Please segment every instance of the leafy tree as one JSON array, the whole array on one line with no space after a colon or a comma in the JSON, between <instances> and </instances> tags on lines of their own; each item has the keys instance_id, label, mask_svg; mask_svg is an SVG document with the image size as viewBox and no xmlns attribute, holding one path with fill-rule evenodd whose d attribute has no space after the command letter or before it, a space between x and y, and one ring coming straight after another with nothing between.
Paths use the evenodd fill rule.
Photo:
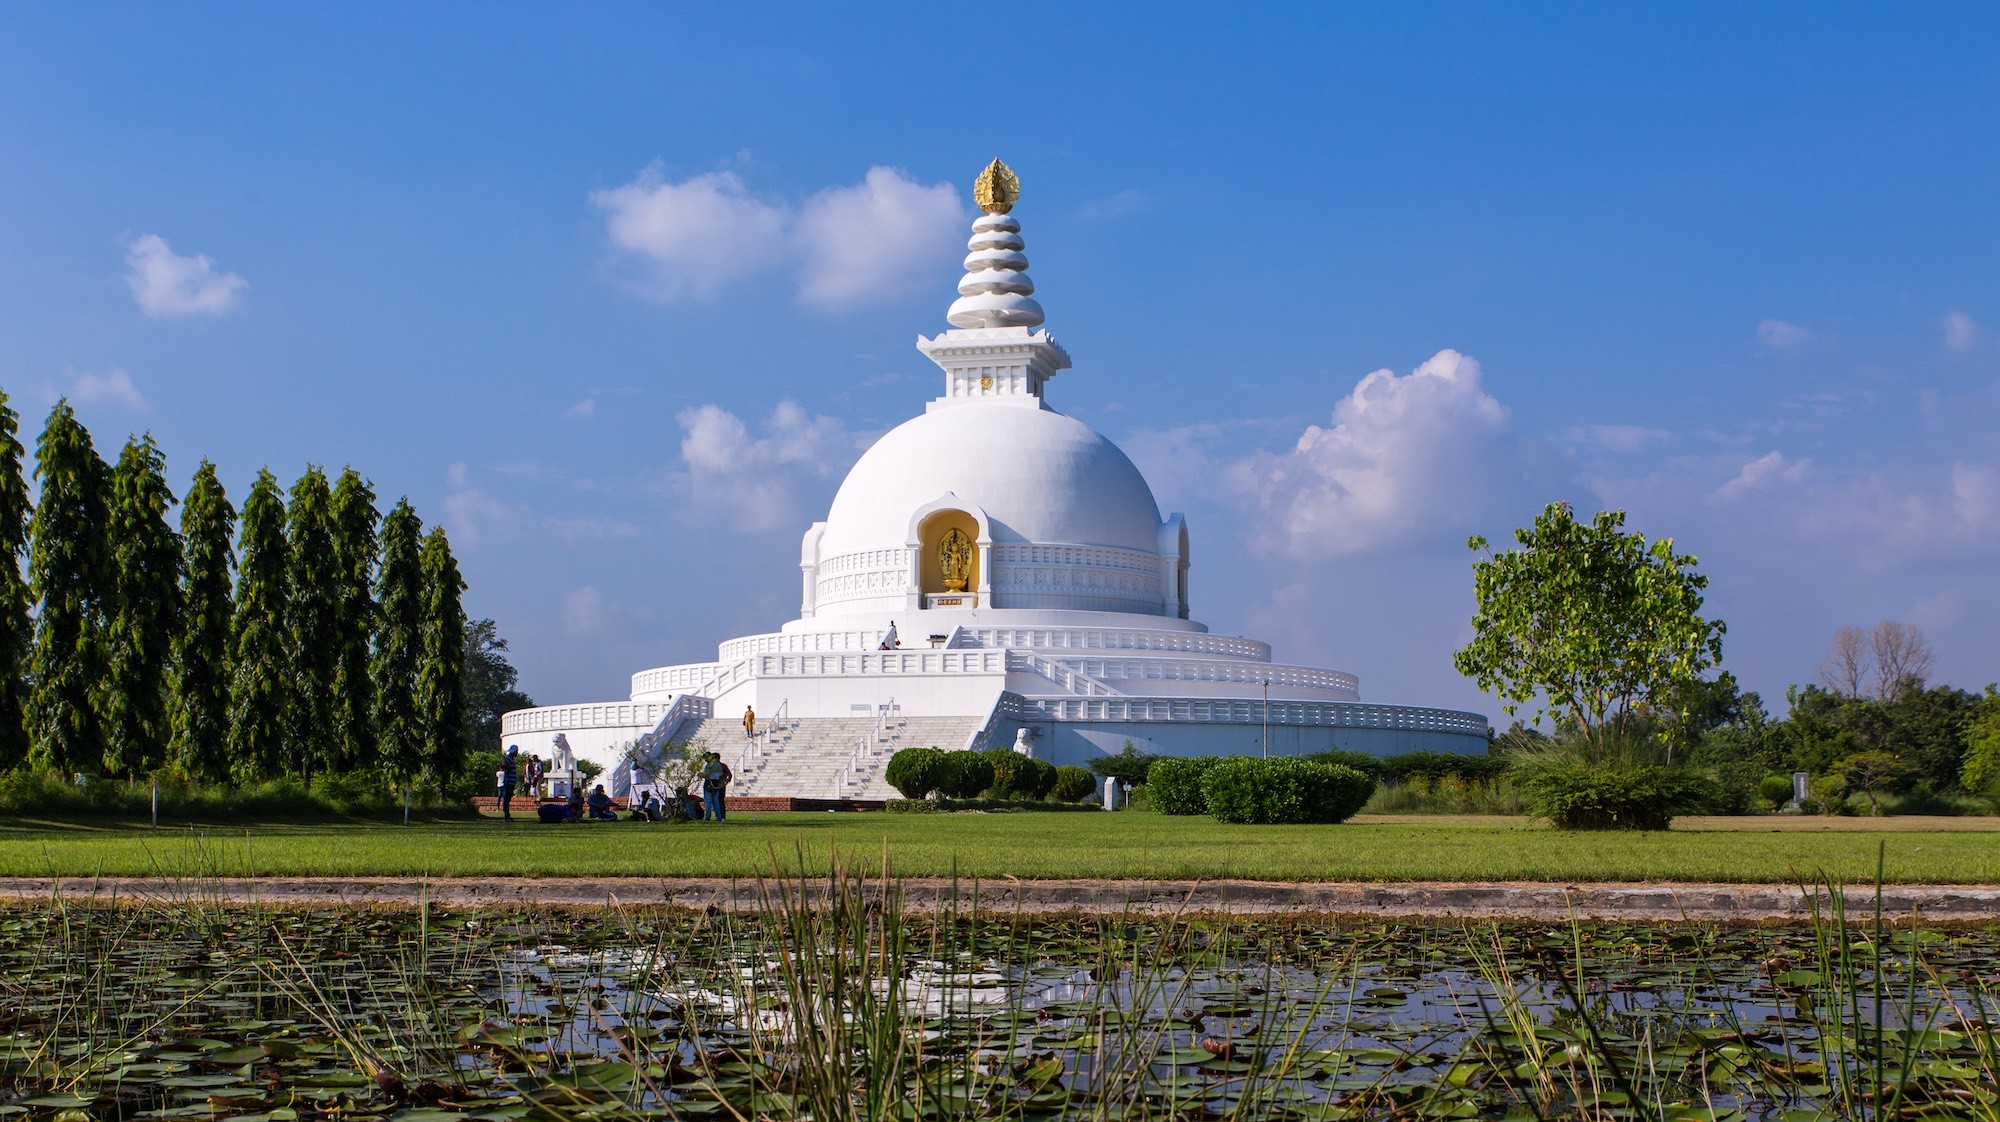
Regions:
<instances>
[{"instance_id":1,"label":"leafy tree","mask_svg":"<svg viewBox=\"0 0 2000 1122\"><path fill-rule=\"evenodd\" d=\"M379 517L372 488L351 466L341 473L332 493L329 526L338 591L335 607L336 664L333 685L334 729L337 759L342 770L377 762L372 681L370 675L371 644L376 621L373 582Z\"/></svg>"},{"instance_id":2,"label":"leafy tree","mask_svg":"<svg viewBox=\"0 0 2000 1122\"><path fill-rule=\"evenodd\" d=\"M1907 789L1915 771L1910 764L1885 751L1864 751L1847 756L1834 766L1833 772L1848 792L1860 792L1868 799L1871 815L1881 815L1878 795L1896 793Z\"/></svg>"},{"instance_id":3,"label":"leafy tree","mask_svg":"<svg viewBox=\"0 0 2000 1122\"><path fill-rule=\"evenodd\" d=\"M465 586L442 528L434 528L424 537L419 559L422 605L415 705L428 754L427 765L431 774L441 780L456 773L467 746L467 707L464 658L465 618L460 598Z\"/></svg>"},{"instance_id":4,"label":"leafy tree","mask_svg":"<svg viewBox=\"0 0 2000 1122\"><path fill-rule=\"evenodd\" d=\"M110 586L106 673L100 684L98 708L104 719L103 766L108 773L130 775L152 771L165 761L168 732L168 672L178 610L181 546L165 515L175 499L164 477L164 459L150 434L129 439L110 477L108 523Z\"/></svg>"},{"instance_id":5,"label":"leafy tree","mask_svg":"<svg viewBox=\"0 0 2000 1122\"><path fill-rule=\"evenodd\" d=\"M24 450L18 438L19 418L4 391L0 391L0 555L0 645L0 770L13 766L26 759L29 749L25 686L35 629L30 613L32 598L21 571L28 540L28 520L31 509L22 460Z\"/></svg>"},{"instance_id":6,"label":"leafy tree","mask_svg":"<svg viewBox=\"0 0 2000 1122\"><path fill-rule=\"evenodd\" d=\"M1520 549L1489 555L1475 564L1476 612L1473 641L1453 656L1456 669L1503 698L1509 715L1538 698L1593 742L1623 736L1629 717L1640 707L1663 710L1673 688L1693 681L1719 661L1725 624L1700 617L1707 578L1695 571L1697 557L1674 553L1671 538L1649 544L1641 533L1623 531L1623 511L1602 511L1588 524L1576 521L1567 503L1551 503L1530 527L1514 532ZM1475 536L1467 543L1475 552L1488 549L1486 538Z\"/></svg>"},{"instance_id":7,"label":"leafy tree","mask_svg":"<svg viewBox=\"0 0 2000 1122\"><path fill-rule=\"evenodd\" d=\"M245 777L277 774L282 769L285 755L285 720L289 690L285 621L289 566L284 531L283 497L269 468L260 471L242 508L238 550L239 562L229 649L230 701L227 741L231 769Z\"/></svg>"},{"instance_id":8,"label":"leafy tree","mask_svg":"<svg viewBox=\"0 0 2000 1122\"><path fill-rule=\"evenodd\" d=\"M1923 687L1920 680L1906 675L1903 688L1879 707L1887 720L1881 747L1913 768L1914 778L1926 784L1934 791L1949 791L1959 780L1967 733L1980 709L1981 700L1978 694L1948 686Z\"/></svg>"},{"instance_id":9,"label":"leafy tree","mask_svg":"<svg viewBox=\"0 0 2000 1122\"><path fill-rule=\"evenodd\" d=\"M1961 782L1965 790L1976 795L2000 785L2000 688L1989 684L1975 717L1968 725L1966 732L1966 749L1962 758Z\"/></svg>"},{"instance_id":10,"label":"leafy tree","mask_svg":"<svg viewBox=\"0 0 2000 1122\"><path fill-rule=\"evenodd\" d=\"M507 641L498 636L496 623L492 619L467 620L465 627L463 663L467 711L465 751L470 752L499 743L503 715L509 711L534 707L533 699L516 688L519 673L506 659Z\"/></svg>"},{"instance_id":11,"label":"leafy tree","mask_svg":"<svg viewBox=\"0 0 2000 1122\"><path fill-rule=\"evenodd\" d=\"M370 664L374 727L380 761L393 774L408 780L423 771L427 757L423 727L415 704L417 673L421 657L424 611L424 594L420 559L423 530L419 519L406 498L399 500L383 520L379 539L381 558L376 575L374 648Z\"/></svg>"},{"instance_id":12,"label":"leafy tree","mask_svg":"<svg viewBox=\"0 0 2000 1122\"><path fill-rule=\"evenodd\" d=\"M289 681L283 720L288 762L309 788L315 771L338 770L343 762L334 689L340 662L339 616L344 597L343 574L334 551L331 529L331 493L323 470L311 465L292 487L286 513L287 592L284 648Z\"/></svg>"},{"instance_id":13,"label":"leafy tree","mask_svg":"<svg viewBox=\"0 0 2000 1122\"><path fill-rule=\"evenodd\" d=\"M236 516L211 462L203 459L181 506L181 622L173 637L170 756L176 768L186 775L211 782L223 780L230 770L226 745L229 716L229 657L234 533Z\"/></svg>"},{"instance_id":14,"label":"leafy tree","mask_svg":"<svg viewBox=\"0 0 2000 1122\"><path fill-rule=\"evenodd\" d=\"M30 757L38 764L60 771L96 766L101 756L101 725L92 692L102 676L106 562L104 536L108 468L95 452L90 436L65 399L56 403L38 443L36 473L41 492L30 530L29 575L39 605L30 673L33 684L28 700L28 719L33 745Z\"/></svg>"},{"instance_id":15,"label":"leafy tree","mask_svg":"<svg viewBox=\"0 0 2000 1122\"><path fill-rule=\"evenodd\" d=\"M1142 786L1147 783L1151 768L1161 757L1140 751L1132 741L1126 740L1118 754L1095 757L1089 761L1088 766L1097 776L1116 779L1126 788Z\"/></svg>"}]
</instances>

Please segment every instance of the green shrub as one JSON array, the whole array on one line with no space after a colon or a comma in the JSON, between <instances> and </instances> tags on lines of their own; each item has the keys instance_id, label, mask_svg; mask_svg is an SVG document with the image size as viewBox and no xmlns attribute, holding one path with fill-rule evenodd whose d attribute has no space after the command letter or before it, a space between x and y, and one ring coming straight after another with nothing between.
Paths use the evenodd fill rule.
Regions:
<instances>
[{"instance_id":1,"label":"green shrub","mask_svg":"<svg viewBox=\"0 0 2000 1122\"><path fill-rule=\"evenodd\" d=\"M945 753L936 787L937 793L947 798L964 799L976 798L993 787L995 778L992 762L984 755L967 749Z\"/></svg>"},{"instance_id":2,"label":"green shrub","mask_svg":"<svg viewBox=\"0 0 2000 1122\"><path fill-rule=\"evenodd\" d=\"M1221 822L1264 824L1338 823L1352 816L1368 801L1377 784L1373 778L1347 766L1306 759L1284 757L1268 759L1239 757L1222 760L1205 771L1200 785L1209 813Z\"/></svg>"},{"instance_id":3,"label":"green shrub","mask_svg":"<svg viewBox=\"0 0 2000 1122\"><path fill-rule=\"evenodd\" d=\"M1202 780L1208 770L1223 761L1224 757L1205 756L1201 757L1171 757L1159 759L1151 765L1146 786L1151 793L1152 804L1160 813L1179 816L1194 816L1208 813L1208 807L1203 793Z\"/></svg>"},{"instance_id":4,"label":"green shrub","mask_svg":"<svg viewBox=\"0 0 2000 1122\"><path fill-rule=\"evenodd\" d=\"M1027 766L1017 778L1016 784L1038 801L1050 798L1058 780L1058 767L1046 760L1034 759L1027 761Z\"/></svg>"},{"instance_id":5,"label":"green shrub","mask_svg":"<svg viewBox=\"0 0 2000 1122\"><path fill-rule=\"evenodd\" d=\"M1563 830L1666 830L1674 816L1708 809L1714 796L1713 783L1704 775L1690 768L1648 764L1620 768L1554 755L1526 759L1516 767L1515 780L1522 788L1531 814Z\"/></svg>"},{"instance_id":6,"label":"green shrub","mask_svg":"<svg viewBox=\"0 0 2000 1122\"><path fill-rule=\"evenodd\" d=\"M1311 761L1344 766L1379 781L1385 779L1390 765L1402 757L1380 757L1365 753L1336 749L1328 751L1308 754L1300 758Z\"/></svg>"},{"instance_id":7,"label":"green shrub","mask_svg":"<svg viewBox=\"0 0 2000 1122\"><path fill-rule=\"evenodd\" d=\"M1095 793L1097 786L1097 777L1089 768L1075 766L1064 766L1055 769L1056 777L1051 793L1059 801L1073 803L1083 801Z\"/></svg>"},{"instance_id":8,"label":"green shrub","mask_svg":"<svg viewBox=\"0 0 2000 1122\"><path fill-rule=\"evenodd\" d=\"M1780 809L1791 800L1793 792L1793 783L1789 776L1770 774L1759 781L1757 789L1758 796L1773 810Z\"/></svg>"},{"instance_id":9,"label":"green shrub","mask_svg":"<svg viewBox=\"0 0 2000 1122\"><path fill-rule=\"evenodd\" d=\"M1032 761L1015 751L1008 745L989 749L982 754L992 770L993 778L989 788L983 793L986 797L1003 800L1028 797L1022 789Z\"/></svg>"},{"instance_id":10,"label":"green shrub","mask_svg":"<svg viewBox=\"0 0 2000 1122\"><path fill-rule=\"evenodd\" d=\"M158 780L160 822L302 822L356 819L400 821L404 808L401 788L379 773L360 772L319 777L309 791L298 779L282 778L235 785L201 783L168 776ZM23 765L0 773L0 816L19 819L150 821L153 810L152 782L95 778L80 786L63 776ZM414 819L470 817L475 813L469 803L431 788L418 787L409 806Z\"/></svg>"},{"instance_id":11,"label":"green shrub","mask_svg":"<svg viewBox=\"0 0 2000 1122\"><path fill-rule=\"evenodd\" d=\"M892 756L884 772L884 779L908 799L923 799L938 789L945 766L946 753L934 747L913 747L900 750Z\"/></svg>"},{"instance_id":12,"label":"green shrub","mask_svg":"<svg viewBox=\"0 0 2000 1122\"><path fill-rule=\"evenodd\" d=\"M892 799L885 802L885 810L891 813L989 812L998 813L1098 811L1099 807L1089 804L1014 799L1008 800L975 798L971 799Z\"/></svg>"},{"instance_id":13,"label":"green shrub","mask_svg":"<svg viewBox=\"0 0 2000 1122\"><path fill-rule=\"evenodd\" d=\"M1763 768L1756 761L1742 760L1717 764L1707 769L1714 790L1707 808L1709 813L1728 815L1746 815L1769 809L1760 792Z\"/></svg>"}]
</instances>

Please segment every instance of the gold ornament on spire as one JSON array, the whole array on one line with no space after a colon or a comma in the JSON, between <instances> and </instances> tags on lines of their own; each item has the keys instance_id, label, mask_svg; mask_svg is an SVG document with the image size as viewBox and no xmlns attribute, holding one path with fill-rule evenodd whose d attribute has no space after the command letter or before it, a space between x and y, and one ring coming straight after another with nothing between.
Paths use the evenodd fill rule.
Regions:
<instances>
[{"instance_id":1,"label":"gold ornament on spire","mask_svg":"<svg viewBox=\"0 0 2000 1122\"><path fill-rule=\"evenodd\" d=\"M974 183L974 199L983 211L989 214L1008 214L1020 196L1020 186L1016 174L996 157L980 174Z\"/></svg>"}]
</instances>

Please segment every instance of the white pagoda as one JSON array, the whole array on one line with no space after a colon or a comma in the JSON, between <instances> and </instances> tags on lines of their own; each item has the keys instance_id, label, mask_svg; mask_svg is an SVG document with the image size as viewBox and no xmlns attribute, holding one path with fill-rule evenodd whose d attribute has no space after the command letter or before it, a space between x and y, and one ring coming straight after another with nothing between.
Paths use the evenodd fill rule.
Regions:
<instances>
[{"instance_id":1,"label":"white pagoda","mask_svg":"<svg viewBox=\"0 0 2000 1122\"><path fill-rule=\"evenodd\" d=\"M1483 752L1489 725L1475 713L1361 702L1357 679L1346 672L1273 662L1268 643L1214 633L1189 617L1189 528L1180 513L1162 517L1150 486L1129 458L1102 434L1048 406L1045 389L1071 358L1048 332L1027 271L1013 172L995 159L974 187L980 207L947 330L916 345L944 371L943 394L872 445L847 474L826 516L802 536L800 616L774 631L724 640L714 661L644 669L633 675L628 700L516 710L503 718L502 742L549 758L561 745L604 766L621 794L631 769L672 743L720 752L738 776L731 795L853 800L895 797L881 776L890 754L909 745L957 748L1015 744L1057 764L1079 764L1127 745L1164 754L1298 754L1337 748L1383 755L1408 751ZM754 734L745 731L745 709L757 715Z\"/></svg>"}]
</instances>

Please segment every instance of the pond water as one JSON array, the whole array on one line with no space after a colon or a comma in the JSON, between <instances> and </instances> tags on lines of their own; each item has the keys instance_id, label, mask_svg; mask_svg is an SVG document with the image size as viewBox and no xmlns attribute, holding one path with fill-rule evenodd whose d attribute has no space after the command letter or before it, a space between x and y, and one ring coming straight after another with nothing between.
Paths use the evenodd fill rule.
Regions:
<instances>
[{"instance_id":1,"label":"pond water","mask_svg":"<svg viewBox=\"0 0 2000 1122\"><path fill-rule=\"evenodd\" d=\"M2000 1117L2000 928L1893 929L1853 920L1768 929L1644 923L1567 925L906 916L890 903L835 892L832 906L804 909L776 895L760 913L739 916L665 911L480 913L259 910L180 902L130 910L50 906L0 911L0 1116L67 1122L114 1118L295 1119L340 1118L945 1118Z\"/></svg>"}]
</instances>

